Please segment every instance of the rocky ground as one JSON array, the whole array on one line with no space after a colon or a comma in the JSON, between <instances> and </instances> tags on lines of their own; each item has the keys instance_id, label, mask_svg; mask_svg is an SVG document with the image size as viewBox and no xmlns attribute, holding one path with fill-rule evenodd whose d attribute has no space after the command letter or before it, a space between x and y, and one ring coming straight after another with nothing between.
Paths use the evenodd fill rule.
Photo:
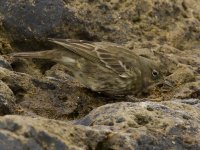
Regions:
<instances>
[{"instance_id":1,"label":"rocky ground","mask_svg":"<svg viewBox=\"0 0 200 150\"><path fill-rule=\"evenodd\" d=\"M32 149L36 150L45 149L93 149L102 150L134 149L200 149L200 50L200 0L178 0L174 1L169 0L53 0L35 1L31 0L9 0L0 2L0 80L0 149ZM50 49L54 46L45 40L49 37L80 39L92 41L109 41L125 46L139 55L159 61L163 67L162 71L165 77L173 84L173 88L166 91L158 87L152 90L148 94L137 97L132 95L122 98L109 97L89 90L72 78L65 66L48 61L32 59L22 59L12 58L9 54L13 52L45 50Z\"/></svg>"}]
</instances>

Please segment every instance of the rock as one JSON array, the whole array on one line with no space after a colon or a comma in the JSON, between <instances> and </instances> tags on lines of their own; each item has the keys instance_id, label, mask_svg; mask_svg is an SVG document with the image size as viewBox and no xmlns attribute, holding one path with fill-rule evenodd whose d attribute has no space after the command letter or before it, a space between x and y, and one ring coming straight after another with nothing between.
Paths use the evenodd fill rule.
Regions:
<instances>
[{"instance_id":1,"label":"rock","mask_svg":"<svg viewBox=\"0 0 200 150\"><path fill-rule=\"evenodd\" d=\"M22 43L16 43L16 41L24 41L28 39L40 41L47 37L65 37L95 40L105 40L123 44L132 40L136 43L139 41L153 41L161 44L168 43L180 49L198 49L200 46L198 40L200 30L198 27L200 23L199 20L199 12L198 7L200 4L195 0L190 1L190 3L181 0L175 1L168 1L154 2L153 0L131 1L126 1L119 3L108 1L109 2L93 1L94 2L87 1L45 0L41 2L36 2L29 0L25 2L18 0L13 3L14 0L0 1L0 9L2 26L14 40L15 46L22 47ZM33 42L29 47L29 48L33 47L38 48L42 46L41 43L36 46ZM141 47L144 44L140 44Z\"/></svg>"},{"instance_id":2,"label":"rock","mask_svg":"<svg viewBox=\"0 0 200 150\"><path fill-rule=\"evenodd\" d=\"M0 67L5 68L11 70L12 70L12 67L9 63L4 57L0 56Z\"/></svg>"},{"instance_id":3,"label":"rock","mask_svg":"<svg viewBox=\"0 0 200 150\"><path fill-rule=\"evenodd\" d=\"M3 82L0 79L0 115L4 115L9 114L14 112L14 110L15 98L13 93L9 87Z\"/></svg>"},{"instance_id":4,"label":"rock","mask_svg":"<svg viewBox=\"0 0 200 150\"><path fill-rule=\"evenodd\" d=\"M1 19L0 22L0 53L3 54L8 54L14 51L10 44L10 40L7 38L9 38L8 35L7 36L5 32L4 34L2 33L6 31L1 31L1 26L2 28L1 23ZM0 16L1 18L1 14Z\"/></svg>"},{"instance_id":5,"label":"rock","mask_svg":"<svg viewBox=\"0 0 200 150\"><path fill-rule=\"evenodd\" d=\"M59 24L60 23L63 11L63 4L62 0L57 0L59 1L53 0L47 1L47 0L40 2L28 1L24 2L20 0L19 0L14 3L13 4L13 0L10 0L6 2L6 3L2 1L0 3L0 7L1 15L2 13L4 19L2 20L4 28L6 28L10 32L14 33L13 38L22 37L26 38L29 37L40 36L38 37L44 36L44 33L50 32L53 26L55 26ZM47 16L52 16L50 17Z\"/></svg>"},{"instance_id":6,"label":"rock","mask_svg":"<svg viewBox=\"0 0 200 150\"><path fill-rule=\"evenodd\" d=\"M183 103L195 106L200 108L200 99L175 99L174 101Z\"/></svg>"},{"instance_id":7,"label":"rock","mask_svg":"<svg viewBox=\"0 0 200 150\"><path fill-rule=\"evenodd\" d=\"M187 66L183 65L180 65L179 67L178 65L176 71L172 72L174 73L172 74L171 75L166 78L173 83L174 83L174 85L178 86L185 83L190 82L195 80L194 71Z\"/></svg>"},{"instance_id":8,"label":"rock","mask_svg":"<svg viewBox=\"0 0 200 150\"><path fill-rule=\"evenodd\" d=\"M139 149L200 149L199 135L200 109L191 105L182 103L178 100L173 102L164 102L160 103L152 102L145 102L137 103L123 102L112 104L108 104L95 109L82 119L72 122L66 122L47 119L39 117L35 118L22 116L5 116L0 118L0 138L2 148L14 148L14 146L19 149L27 148L38 149L75 149L122 149L126 150Z\"/></svg>"},{"instance_id":9,"label":"rock","mask_svg":"<svg viewBox=\"0 0 200 150\"><path fill-rule=\"evenodd\" d=\"M150 102L132 103L124 102L112 104L108 104L100 107L94 110L82 119L72 122L75 124L83 125L102 129L105 126L110 127L115 134L111 137L115 140L111 139L106 142L110 149L116 149L120 149L120 147L116 148L116 145L120 146L120 142L122 144L121 149L172 149L200 149L199 135L200 109L186 104L184 104L180 101L158 103ZM127 143L120 141L123 138ZM120 133L122 137L116 135ZM130 148L127 146L133 146Z\"/></svg>"},{"instance_id":10,"label":"rock","mask_svg":"<svg viewBox=\"0 0 200 150\"><path fill-rule=\"evenodd\" d=\"M2 17L1 21L2 23L1 27L5 30L2 32L7 34L11 40L11 45L15 46L21 49L30 50L36 50L42 48L47 47L44 41L47 37L68 37L73 35L75 36L84 33L84 29L82 28L84 24L79 18L76 18L75 13L70 7L66 7L63 0L50 0L38 1L38 2L30 0L23 2L25 1L18 0L13 2L13 0L10 0L6 2L2 1L0 3L0 13ZM37 40L37 44L35 44L36 42Z\"/></svg>"},{"instance_id":11,"label":"rock","mask_svg":"<svg viewBox=\"0 0 200 150\"><path fill-rule=\"evenodd\" d=\"M12 149L21 150L21 149L40 150L48 149L55 150L65 150L72 149L76 150L87 149L93 149L97 148L98 144L100 145L102 141L104 141L109 133L109 131L101 131L89 128L89 127L78 126L74 126L67 123L43 118L34 118L19 116L6 116L0 118L0 140L1 144L0 145L2 149Z\"/></svg>"},{"instance_id":12,"label":"rock","mask_svg":"<svg viewBox=\"0 0 200 150\"><path fill-rule=\"evenodd\" d=\"M139 40L140 42L144 41L149 41L158 43L162 44L169 43L175 47L183 49L194 49L199 48L199 33L200 31L198 27L200 23L199 20L199 8L200 4L198 0L193 0L189 2L186 2L182 0L172 1L168 0L164 1L144 0L129 1L125 1L118 3L111 1L79 1L77 0L73 1L69 1L65 0L66 4L75 10L77 18L84 18L84 22L87 23L86 30L90 31L90 33L94 33L98 37L103 40L109 41L113 41L117 43L124 43L134 41L136 47ZM141 44L140 47L144 45L145 44Z\"/></svg>"},{"instance_id":13,"label":"rock","mask_svg":"<svg viewBox=\"0 0 200 150\"><path fill-rule=\"evenodd\" d=\"M68 119L70 120L78 117L79 118L90 112L93 108L108 103L108 99L109 99L109 103L113 102L116 100L111 98L107 98L92 92L82 87L76 82L67 77L64 72L60 72L61 76L53 77L46 77L36 76L34 77L30 75L23 73L15 72L2 68L0 70L0 78L4 83L6 87L10 89L9 92L11 91L13 95L12 95L16 100L16 106L14 107L15 113L23 115L37 116L41 116L49 118L65 120ZM1 95L6 96L5 92ZM6 90L2 86L2 90Z\"/></svg>"},{"instance_id":14,"label":"rock","mask_svg":"<svg viewBox=\"0 0 200 150\"><path fill-rule=\"evenodd\" d=\"M195 81L197 82L191 82L184 85L180 87L176 94L175 93L174 98L184 99L189 98L196 98L200 99L200 81Z\"/></svg>"}]
</instances>

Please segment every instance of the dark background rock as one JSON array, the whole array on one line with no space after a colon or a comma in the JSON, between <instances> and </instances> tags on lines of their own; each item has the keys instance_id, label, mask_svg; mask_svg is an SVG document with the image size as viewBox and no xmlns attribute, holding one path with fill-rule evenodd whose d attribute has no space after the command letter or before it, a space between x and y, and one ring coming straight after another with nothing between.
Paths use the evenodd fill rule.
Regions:
<instances>
[{"instance_id":1,"label":"dark background rock","mask_svg":"<svg viewBox=\"0 0 200 150\"><path fill-rule=\"evenodd\" d=\"M45 40L49 37L66 38L80 36L80 38L83 34L83 38L87 38L88 34L83 27L84 27L85 23L80 19L75 17L75 12L69 7L65 7L65 3L61 0L55 0L33 1L30 0L26 1L20 0L16 1L11 0L7 1L0 1L0 13L4 19L1 20L2 24L2 27L9 38L11 42L11 45L18 48L28 50L35 50L49 47Z\"/></svg>"},{"instance_id":2,"label":"dark background rock","mask_svg":"<svg viewBox=\"0 0 200 150\"><path fill-rule=\"evenodd\" d=\"M14 40L24 40L28 38L42 38L47 36L47 34L51 34L52 30L52 28L59 25L62 20L62 16L64 9L64 5L62 1L63 0L55 0L33 1L26 1L20 0L16 1L12 0L10 0L6 2L2 1L0 3L0 10L2 15L3 13L3 26L10 34Z\"/></svg>"},{"instance_id":3,"label":"dark background rock","mask_svg":"<svg viewBox=\"0 0 200 150\"><path fill-rule=\"evenodd\" d=\"M30 43L39 41L38 46L33 44L28 48L44 48L44 42L47 37L75 38L89 40L104 40L123 44L131 41L136 42L154 41L160 44L164 44L167 43L182 50L187 49L197 49L200 47L199 42L199 35L200 29L197 27L200 25L199 14L199 2L195 0L190 1L190 3L180 0L172 2L170 1L155 1L151 0L133 1L127 1L123 2L113 1L104 2L98 1L80 1L76 0L72 1L64 0L25 1L19 0L15 1L11 0L0 2L1 26L11 39L14 45L21 48L24 46L25 41L30 42L25 47L27 48Z\"/></svg>"}]
</instances>

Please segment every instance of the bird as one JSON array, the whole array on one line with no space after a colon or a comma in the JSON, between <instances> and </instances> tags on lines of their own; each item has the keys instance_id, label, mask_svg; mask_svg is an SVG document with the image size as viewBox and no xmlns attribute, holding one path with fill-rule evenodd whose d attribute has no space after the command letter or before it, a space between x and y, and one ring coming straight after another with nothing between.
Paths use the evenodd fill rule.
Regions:
<instances>
[{"instance_id":1,"label":"bird","mask_svg":"<svg viewBox=\"0 0 200 150\"><path fill-rule=\"evenodd\" d=\"M145 57L137 55L134 52L127 48L111 42L94 42L82 40L48 38L48 41L55 44L55 48L49 50L29 52L20 52L12 53L12 57L32 58L47 59L65 65L72 74L74 78L91 90L96 92L103 93L111 95L126 95L131 94L136 95L145 91L153 85L162 81L162 75L160 69L159 63Z\"/></svg>"}]
</instances>

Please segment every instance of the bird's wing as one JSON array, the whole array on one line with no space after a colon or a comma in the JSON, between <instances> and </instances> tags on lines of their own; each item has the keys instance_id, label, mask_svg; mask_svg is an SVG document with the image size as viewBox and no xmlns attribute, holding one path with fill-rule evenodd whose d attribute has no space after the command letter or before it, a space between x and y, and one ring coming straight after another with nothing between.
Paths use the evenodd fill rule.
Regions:
<instances>
[{"instance_id":1,"label":"bird's wing","mask_svg":"<svg viewBox=\"0 0 200 150\"><path fill-rule=\"evenodd\" d=\"M108 68L109 68L118 73L121 77L126 78L132 77L135 76L135 71L139 71L137 70L138 66L137 63L139 63L138 60L139 57L130 51L122 47L116 46L118 45L114 45L107 43L110 45L106 45L106 43L104 43L102 47L100 47L95 50L99 60L104 63L104 65ZM104 47L105 45L105 49Z\"/></svg>"},{"instance_id":2,"label":"bird's wing","mask_svg":"<svg viewBox=\"0 0 200 150\"><path fill-rule=\"evenodd\" d=\"M98 42L94 43L86 41L81 40L61 39L50 39L48 40L52 42L62 46L66 48L76 54L86 59L104 66L110 69L118 74L122 77L126 78L131 76L131 73L134 66L133 67L134 62L135 61L137 61L138 57L130 52L126 49L119 47L118 46L111 43L103 42ZM124 58L119 54L122 53L126 56L130 58L130 55L134 55L133 60ZM134 60L134 56L135 58L135 60Z\"/></svg>"}]
</instances>

